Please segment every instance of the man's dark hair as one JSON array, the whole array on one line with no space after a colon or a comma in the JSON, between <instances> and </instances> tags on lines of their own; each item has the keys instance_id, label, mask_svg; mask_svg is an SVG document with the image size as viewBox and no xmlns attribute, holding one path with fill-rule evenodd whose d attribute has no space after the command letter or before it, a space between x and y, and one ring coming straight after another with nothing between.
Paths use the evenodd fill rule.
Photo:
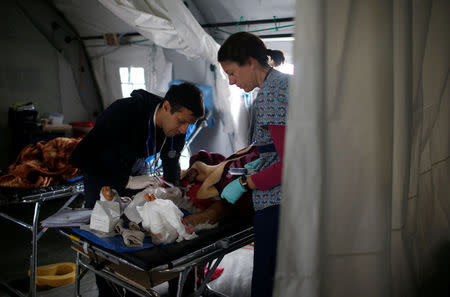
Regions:
<instances>
[{"instance_id":1,"label":"man's dark hair","mask_svg":"<svg viewBox=\"0 0 450 297\"><path fill-rule=\"evenodd\" d=\"M267 49L263 41L257 36L248 32L239 32L231 35L227 38L218 51L218 62L224 62L229 61L238 63L241 66L247 63L248 58L252 57L258 61L263 67L278 66L285 61L283 51ZM269 62L269 57L273 60Z\"/></svg>"},{"instance_id":2,"label":"man's dark hair","mask_svg":"<svg viewBox=\"0 0 450 297\"><path fill-rule=\"evenodd\" d=\"M172 85L169 90L165 95L164 100L166 100L170 103L171 109L172 114L181 110L183 107L189 110L193 113L195 117L199 118L203 117L205 113L203 97L201 90L193 84L188 82L183 83L178 85Z\"/></svg>"}]
</instances>

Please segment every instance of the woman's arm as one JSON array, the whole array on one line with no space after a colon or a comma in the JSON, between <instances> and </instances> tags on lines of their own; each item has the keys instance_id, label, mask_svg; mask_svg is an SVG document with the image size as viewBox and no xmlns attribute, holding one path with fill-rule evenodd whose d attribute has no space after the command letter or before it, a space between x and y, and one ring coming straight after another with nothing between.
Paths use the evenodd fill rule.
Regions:
<instances>
[{"instance_id":1,"label":"woman's arm","mask_svg":"<svg viewBox=\"0 0 450 297\"><path fill-rule=\"evenodd\" d=\"M285 129L286 125L268 125L272 140L274 144L280 160L267 168L250 176L247 176L247 183L250 189L259 189L265 191L273 187L281 184L282 178L283 157L284 149Z\"/></svg>"},{"instance_id":2,"label":"woman's arm","mask_svg":"<svg viewBox=\"0 0 450 297\"><path fill-rule=\"evenodd\" d=\"M259 172L247 177L247 184L250 189L257 189L265 191L273 187L281 184L282 176L282 161L279 161L271 166Z\"/></svg>"}]
</instances>

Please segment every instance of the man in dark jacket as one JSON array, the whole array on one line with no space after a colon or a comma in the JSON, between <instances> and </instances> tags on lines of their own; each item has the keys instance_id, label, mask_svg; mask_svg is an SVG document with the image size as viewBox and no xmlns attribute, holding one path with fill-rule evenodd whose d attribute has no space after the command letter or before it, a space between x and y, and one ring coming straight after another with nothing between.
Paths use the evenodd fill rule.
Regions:
<instances>
[{"instance_id":1,"label":"man in dark jacket","mask_svg":"<svg viewBox=\"0 0 450 297\"><path fill-rule=\"evenodd\" d=\"M189 83L184 83L179 85L173 85L163 98L142 90L136 90L131 93L131 97L117 100L108 107L98 118L94 127L75 148L70 158L71 164L81 170L84 176L85 196L85 207L93 208L98 199L101 187L110 186L118 191L121 196L131 195L130 190L143 189L152 183L152 177L142 173L145 159L152 155L156 158L156 154L160 152L165 180L179 186L180 173L179 158L185 142L187 127L205 115L202 93L197 87ZM109 284L102 278L96 276L100 297L107 296L115 296ZM176 282L170 286L176 287Z\"/></svg>"},{"instance_id":2,"label":"man in dark jacket","mask_svg":"<svg viewBox=\"0 0 450 297\"><path fill-rule=\"evenodd\" d=\"M75 148L71 156L71 164L81 170L84 176L86 207L92 208L99 197L99 193L102 186L110 186L118 191L122 195L128 194L127 189L135 190L145 188L153 181L148 175L132 176L143 171L144 159L152 155L156 158L156 154L160 152L165 180L178 186L180 173L179 158L185 142L185 134L188 126L204 116L204 105L201 91L195 86L189 83L184 83L179 85L173 85L163 98L142 90L136 90L132 92L131 97L117 100L108 107L98 118L94 127Z\"/></svg>"}]
</instances>

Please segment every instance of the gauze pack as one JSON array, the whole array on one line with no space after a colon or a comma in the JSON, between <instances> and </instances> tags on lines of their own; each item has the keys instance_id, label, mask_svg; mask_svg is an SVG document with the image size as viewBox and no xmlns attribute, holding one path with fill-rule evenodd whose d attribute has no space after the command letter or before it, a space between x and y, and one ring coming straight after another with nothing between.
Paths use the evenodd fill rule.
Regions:
<instances>
[{"instance_id":1,"label":"gauze pack","mask_svg":"<svg viewBox=\"0 0 450 297\"><path fill-rule=\"evenodd\" d=\"M90 229L108 233L114 230L114 226L116 225L120 218L120 206L118 202L106 201L97 201L92 212L90 222Z\"/></svg>"}]
</instances>

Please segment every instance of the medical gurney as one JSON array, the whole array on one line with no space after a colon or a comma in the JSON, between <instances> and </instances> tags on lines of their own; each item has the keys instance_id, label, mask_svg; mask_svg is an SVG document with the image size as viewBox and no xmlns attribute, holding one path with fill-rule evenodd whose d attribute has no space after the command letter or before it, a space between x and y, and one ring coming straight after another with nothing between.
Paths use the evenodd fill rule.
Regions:
<instances>
[{"instance_id":1,"label":"medical gurney","mask_svg":"<svg viewBox=\"0 0 450 297\"><path fill-rule=\"evenodd\" d=\"M63 209L72 203L74 199L84 191L84 186L82 180L78 180L73 182L69 182L62 184L43 188L31 189L10 188L0 187L0 216L18 225L27 229L32 232L30 263L30 283L29 292L25 294L12 287L8 284L2 281L2 284L10 291L19 296L36 296L36 273L38 249L38 241L47 230L47 228L39 229L39 217L42 206L44 202L56 199L69 197L68 201L60 208ZM21 218L15 218L2 211L6 208L18 206L27 204L34 204L34 209L32 223L28 224Z\"/></svg>"},{"instance_id":2,"label":"medical gurney","mask_svg":"<svg viewBox=\"0 0 450 297\"><path fill-rule=\"evenodd\" d=\"M189 273L194 270L196 275L201 279L196 285L193 296L225 296L211 291L207 283L213 273L225 255L254 241L254 235L250 217L247 218L231 218L219 224L217 228L199 231L198 238L167 245L162 245L138 251L118 253L103 247L88 239L81 236L71 228L60 229L60 232L71 239L73 249L77 252L76 263L76 296L80 296L80 280L88 270L100 276L141 296L160 296L152 287L179 276L177 296L182 296L182 291Z\"/></svg>"}]
</instances>

